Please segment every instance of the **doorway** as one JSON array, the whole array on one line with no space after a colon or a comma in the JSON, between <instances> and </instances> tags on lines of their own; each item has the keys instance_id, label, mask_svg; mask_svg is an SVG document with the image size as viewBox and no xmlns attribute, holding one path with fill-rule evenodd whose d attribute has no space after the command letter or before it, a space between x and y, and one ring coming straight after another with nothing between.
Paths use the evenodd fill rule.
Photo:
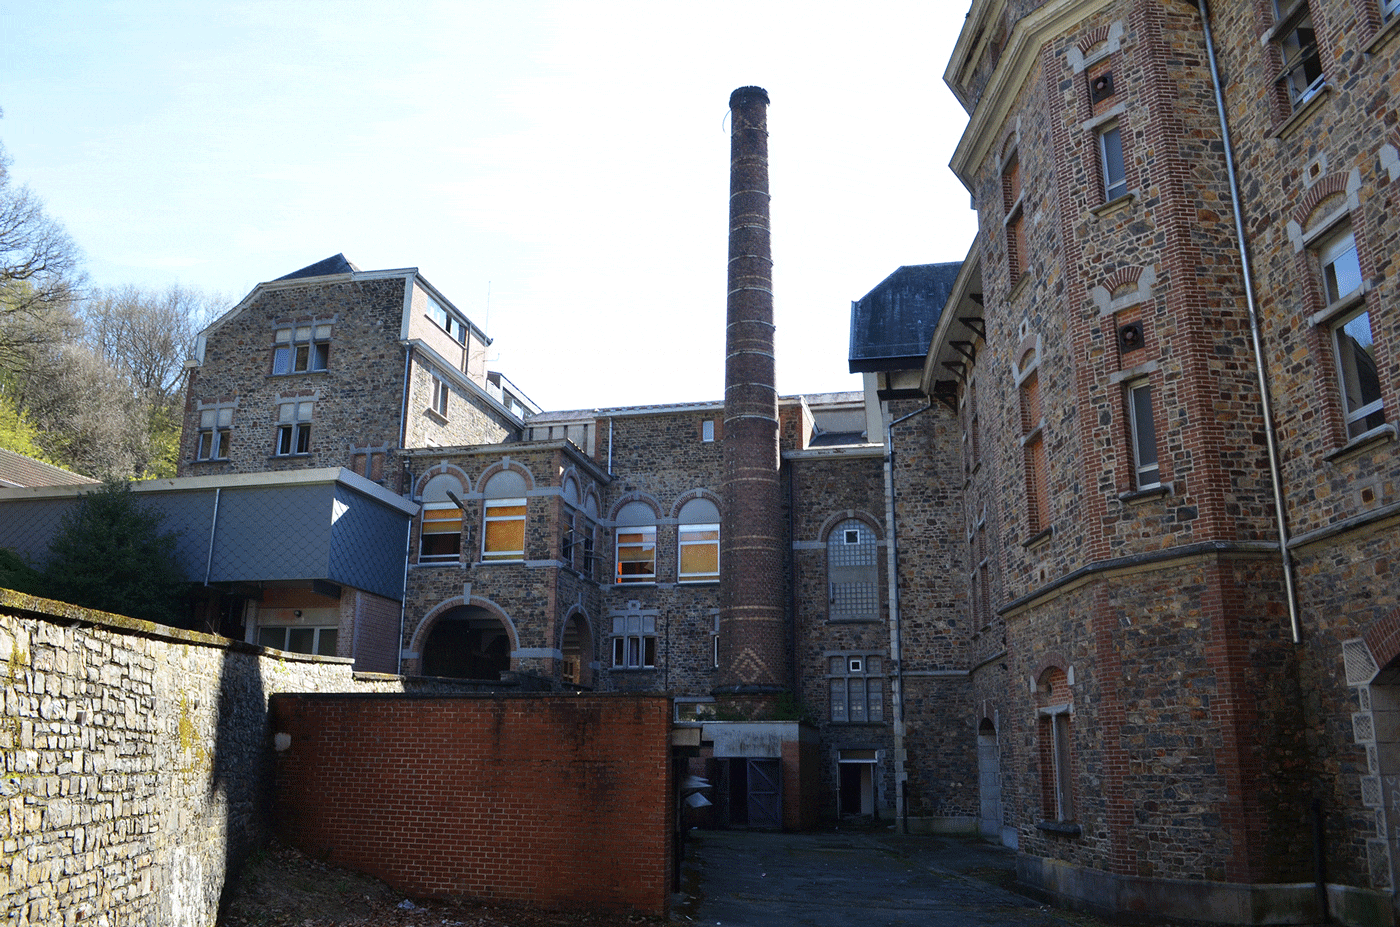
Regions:
<instances>
[{"instance_id":1,"label":"doorway","mask_svg":"<svg viewBox=\"0 0 1400 927\"><path fill-rule=\"evenodd\" d=\"M845 749L838 752L838 811L840 816L867 816L878 819L875 782L876 778L877 751L873 749Z\"/></svg>"}]
</instances>

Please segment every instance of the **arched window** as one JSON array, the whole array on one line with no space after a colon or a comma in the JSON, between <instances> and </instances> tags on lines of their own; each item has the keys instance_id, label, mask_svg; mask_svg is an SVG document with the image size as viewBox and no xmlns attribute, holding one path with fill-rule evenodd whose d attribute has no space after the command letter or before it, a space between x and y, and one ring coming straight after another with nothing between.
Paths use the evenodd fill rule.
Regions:
<instances>
[{"instance_id":1,"label":"arched window","mask_svg":"<svg viewBox=\"0 0 1400 927\"><path fill-rule=\"evenodd\" d=\"M463 511L459 504L463 490L461 484L455 477L445 474L440 474L431 478L423 488L419 559L419 563L455 563L460 561L462 533Z\"/></svg>"},{"instance_id":2,"label":"arched window","mask_svg":"<svg viewBox=\"0 0 1400 927\"><path fill-rule=\"evenodd\" d=\"M517 561L525 559L526 485L525 478L515 471L504 470L492 475L482 492L485 497L482 554L483 561Z\"/></svg>"},{"instance_id":3,"label":"arched window","mask_svg":"<svg viewBox=\"0 0 1400 927\"><path fill-rule=\"evenodd\" d=\"M580 502L577 481L570 476L565 478L563 486L563 502L560 529L561 533L560 558L565 566L572 569L575 565L575 555L580 527L578 509Z\"/></svg>"},{"instance_id":4,"label":"arched window","mask_svg":"<svg viewBox=\"0 0 1400 927\"><path fill-rule=\"evenodd\" d=\"M878 620L880 616L880 603L878 579L878 551L875 533L869 525L857 519L848 519L837 525L827 538L827 567L829 590L829 619L835 621L866 620Z\"/></svg>"},{"instance_id":5,"label":"arched window","mask_svg":"<svg viewBox=\"0 0 1400 927\"><path fill-rule=\"evenodd\" d=\"M623 506L616 517L616 583L654 583L656 579L656 515L646 503L635 501Z\"/></svg>"},{"instance_id":6,"label":"arched window","mask_svg":"<svg viewBox=\"0 0 1400 927\"><path fill-rule=\"evenodd\" d=\"M711 582L718 579L720 567L719 556L720 520L718 509L712 501L704 498L697 498L688 502L681 508L678 519L678 581L682 583Z\"/></svg>"}]
</instances>

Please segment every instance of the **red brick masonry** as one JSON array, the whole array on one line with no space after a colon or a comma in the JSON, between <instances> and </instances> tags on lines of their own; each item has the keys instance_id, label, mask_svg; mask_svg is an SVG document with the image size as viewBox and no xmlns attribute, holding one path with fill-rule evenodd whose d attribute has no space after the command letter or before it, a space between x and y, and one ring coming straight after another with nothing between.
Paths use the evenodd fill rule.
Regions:
<instances>
[{"instance_id":1,"label":"red brick masonry","mask_svg":"<svg viewBox=\"0 0 1400 927\"><path fill-rule=\"evenodd\" d=\"M668 910L673 804L669 762L670 700L663 696L586 695L414 697L306 694L273 696L270 707L277 749L275 825L281 838L328 861L373 875L417 897L463 896L524 901L544 907L637 912L664 916Z\"/></svg>"}]
</instances>

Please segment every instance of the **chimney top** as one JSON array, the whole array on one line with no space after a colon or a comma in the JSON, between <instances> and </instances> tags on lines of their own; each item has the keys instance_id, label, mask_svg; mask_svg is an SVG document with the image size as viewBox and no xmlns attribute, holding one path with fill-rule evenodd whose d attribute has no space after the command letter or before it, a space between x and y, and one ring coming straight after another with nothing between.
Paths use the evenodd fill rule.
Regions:
<instances>
[{"instance_id":1,"label":"chimney top","mask_svg":"<svg viewBox=\"0 0 1400 927\"><path fill-rule=\"evenodd\" d=\"M736 89L731 95L729 103L731 108L749 103L752 97L766 106L770 102L767 92L763 88L755 86L747 86Z\"/></svg>"}]
</instances>

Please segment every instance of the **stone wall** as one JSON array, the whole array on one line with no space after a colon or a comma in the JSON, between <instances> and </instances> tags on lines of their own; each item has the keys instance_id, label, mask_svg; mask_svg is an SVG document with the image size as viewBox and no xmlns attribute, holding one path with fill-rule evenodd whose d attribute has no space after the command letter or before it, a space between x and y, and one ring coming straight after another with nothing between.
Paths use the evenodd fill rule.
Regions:
<instances>
[{"instance_id":1,"label":"stone wall","mask_svg":"<svg viewBox=\"0 0 1400 927\"><path fill-rule=\"evenodd\" d=\"M0 590L0 862L0 924L65 923L213 925L227 874L267 836L266 808L272 774L266 708L268 696L277 692L399 692L404 688L399 677L352 674L351 661L280 653Z\"/></svg>"},{"instance_id":2,"label":"stone wall","mask_svg":"<svg viewBox=\"0 0 1400 927\"><path fill-rule=\"evenodd\" d=\"M553 695L410 698L390 696L281 694L271 700L277 751L277 825L279 834L322 859L370 873L413 895L434 897L467 896L528 902L546 907L628 911L664 916L668 910L674 809L670 757L670 699L663 695Z\"/></svg>"}]
</instances>

